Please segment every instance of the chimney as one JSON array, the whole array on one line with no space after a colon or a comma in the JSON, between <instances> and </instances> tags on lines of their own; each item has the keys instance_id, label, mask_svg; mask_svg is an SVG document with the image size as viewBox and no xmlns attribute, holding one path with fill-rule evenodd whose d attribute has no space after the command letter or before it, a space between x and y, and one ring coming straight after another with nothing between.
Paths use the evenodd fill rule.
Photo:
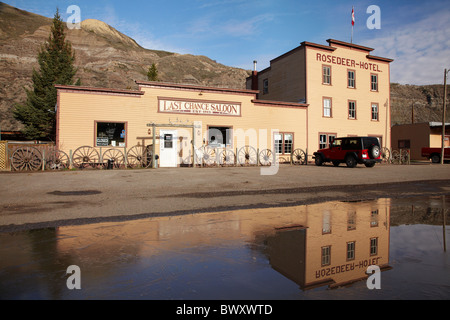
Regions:
<instances>
[{"instance_id":1,"label":"chimney","mask_svg":"<svg viewBox=\"0 0 450 320\"><path fill-rule=\"evenodd\" d=\"M252 84L251 89L254 90L258 90L258 73L256 69L257 62L255 59L253 62L254 67L252 73Z\"/></svg>"}]
</instances>

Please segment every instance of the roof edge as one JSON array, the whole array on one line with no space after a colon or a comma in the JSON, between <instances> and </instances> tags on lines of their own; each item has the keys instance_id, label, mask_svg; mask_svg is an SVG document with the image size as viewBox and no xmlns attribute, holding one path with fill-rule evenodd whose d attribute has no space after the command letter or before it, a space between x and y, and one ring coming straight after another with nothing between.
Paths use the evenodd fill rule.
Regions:
<instances>
[{"instance_id":1,"label":"roof edge","mask_svg":"<svg viewBox=\"0 0 450 320\"><path fill-rule=\"evenodd\" d=\"M205 86L191 85L175 83L164 82L152 81L144 81L136 80L135 83L140 86L157 87L171 88L184 89L192 90L209 91L213 91L237 93L252 94L256 94L260 92L258 90L242 89L225 88L219 87L211 87Z\"/></svg>"},{"instance_id":2,"label":"roof edge","mask_svg":"<svg viewBox=\"0 0 450 320\"><path fill-rule=\"evenodd\" d=\"M89 87L84 86L68 85L54 85L56 89L65 90L82 91L95 92L108 93L125 94L138 95L142 95L145 93L142 91L138 90L116 89L109 88Z\"/></svg>"},{"instance_id":3,"label":"roof edge","mask_svg":"<svg viewBox=\"0 0 450 320\"><path fill-rule=\"evenodd\" d=\"M387 58L376 56L370 55L365 56L369 59L376 60L384 62L388 62L389 63L394 61L393 59Z\"/></svg>"},{"instance_id":4,"label":"roof edge","mask_svg":"<svg viewBox=\"0 0 450 320\"><path fill-rule=\"evenodd\" d=\"M333 43L334 44L335 44L352 48L358 49L369 52L374 50L373 48L367 47L360 45L355 44L342 41L334 39L327 39L326 41L328 42L331 47Z\"/></svg>"},{"instance_id":5,"label":"roof edge","mask_svg":"<svg viewBox=\"0 0 450 320\"><path fill-rule=\"evenodd\" d=\"M276 105L283 106L296 107L300 107L305 108L309 106L310 105L305 103L289 102L282 101L268 100L264 100L254 99L250 102L257 104Z\"/></svg>"}]
</instances>

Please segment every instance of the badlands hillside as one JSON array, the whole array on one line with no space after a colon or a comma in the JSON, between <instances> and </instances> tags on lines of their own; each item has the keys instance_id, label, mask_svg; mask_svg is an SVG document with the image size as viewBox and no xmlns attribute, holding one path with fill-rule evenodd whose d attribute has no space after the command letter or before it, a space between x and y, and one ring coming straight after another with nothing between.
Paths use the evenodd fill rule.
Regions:
<instances>
[{"instance_id":1,"label":"badlands hillside","mask_svg":"<svg viewBox=\"0 0 450 320\"><path fill-rule=\"evenodd\" d=\"M77 76L84 86L106 87L124 89L135 89L135 80L146 80L147 69L155 62L161 81L233 88L245 88L245 80L251 71L226 66L218 63L205 56L197 56L143 48L134 40L101 21L90 19L82 22L81 29L66 30L67 39L71 42L76 55ZM40 46L48 39L52 19L18 9L0 2L0 127L2 131L19 131L23 126L13 118L12 113L15 104L24 102L26 97L24 88L30 88L33 68L38 69L37 56ZM412 108L414 104L414 122L441 121L442 108L443 86L415 86L391 84L392 124L410 123L412 119Z\"/></svg>"},{"instance_id":2,"label":"badlands hillside","mask_svg":"<svg viewBox=\"0 0 450 320\"><path fill-rule=\"evenodd\" d=\"M67 39L71 42L76 55L76 64L78 71L76 77L81 79L82 86L92 86L124 89L129 88L135 89L135 80L146 80L148 68L155 62L159 73L160 80L171 82L235 88L244 88L249 71L226 66L218 63L205 56L184 55L165 51L151 50L143 48L132 39L101 21L91 19L81 22L81 29L66 30ZM37 56L40 47L48 38L51 29L52 19L21 10L0 2L0 123L2 131L11 131L20 130L21 126L12 116L11 110L16 103L23 102L26 98L24 87L31 88L31 77L33 68L38 69Z\"/></svg>"}]
</instances>

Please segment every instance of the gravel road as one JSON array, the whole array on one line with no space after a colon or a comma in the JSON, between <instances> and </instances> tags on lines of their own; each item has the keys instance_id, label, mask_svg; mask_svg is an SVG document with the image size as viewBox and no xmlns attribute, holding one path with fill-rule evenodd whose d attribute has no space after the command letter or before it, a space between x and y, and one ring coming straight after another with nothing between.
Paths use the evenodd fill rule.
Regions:
<instances>
[{"instance_id":1,"label":"gravel road","mask_svg":"<svg viewBox=\"0 0 450 320\"><path fill-rule=\"evenodd\" d=\"M301 166L281 165L275 175L262 175L261 167L197 168L170 168L123 170L80 170L76 171L19 173L9 172L0 173L0 232L55 226L80 224L105 221L118 221L162 215L173 215L252 208L301 205L333 200L360 200L387 197L407 197L421 195L450 195L450 166L420 163L409 165L378 165L371 169L361 166L351 169L342 165L338 167L328 166L317 167L313 165Z\"/></svg>"}]
</instances>

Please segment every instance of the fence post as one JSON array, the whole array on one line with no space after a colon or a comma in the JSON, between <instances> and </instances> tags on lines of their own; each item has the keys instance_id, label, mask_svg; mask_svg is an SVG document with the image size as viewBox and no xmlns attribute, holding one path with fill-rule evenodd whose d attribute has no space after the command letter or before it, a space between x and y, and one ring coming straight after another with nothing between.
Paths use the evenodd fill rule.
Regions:
<instances>
[{"instance_id":1,"label":"fence post","mask_svg":"<svg viewBox=\"0 0 450 320\"><path fill-rule=\"evenodd\" d=\"M257 148L257 166L261 165L260 164L259 155L259 148Z\"/></svg>"},{"instance_id":2,"label":"fence post","mask_svg":"<svg viewBox=\"0 0 450 320\"><path fill-rule=\"evenodd\" d=\"M43 149L42 152L42 171L45 171L45 149Z\"/></svg>"}]
</instances>

